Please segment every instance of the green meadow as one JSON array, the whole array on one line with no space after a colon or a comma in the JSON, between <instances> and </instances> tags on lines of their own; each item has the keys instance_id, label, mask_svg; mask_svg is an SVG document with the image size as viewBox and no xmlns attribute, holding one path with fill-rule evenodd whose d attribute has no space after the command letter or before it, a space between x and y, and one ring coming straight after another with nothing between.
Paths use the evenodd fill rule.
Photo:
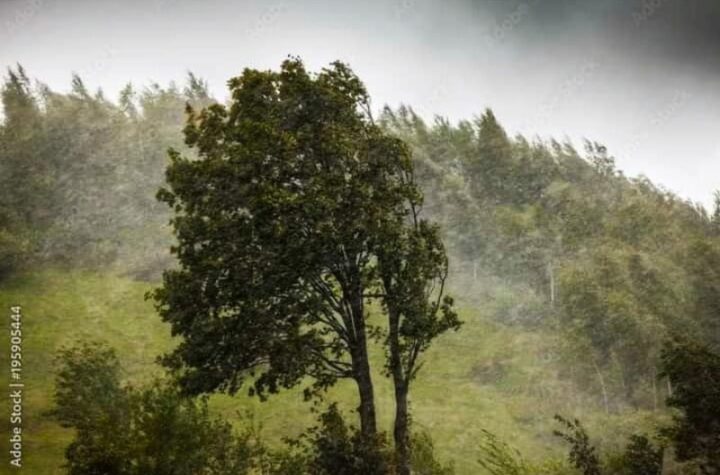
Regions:
<instances>
[{"instance_id":1,"label":"green meadow","mask_svg":"<svg viewBox=\"0 0 720 475\"><path fill-rule=\"evenodd\" d=\"M589 430L604 444L621 444L623 436L652 421L653 413L645 411L607 417L600 408L590 405L578 390L558 377L550 340L544 333L512 328L494 322L494 314L503 304L499 296L480 307L461 306L460 311L464 324L460 331L441 337L425 356L426 362L413 386L411 405L415 430L427 431L432 435L440 460L453 462L458 473L479 473L477 442L482 429L489 430L519 450L531 461L562 456L562 448L552 435L554 414L558 412L579 416L586 420ZM59 426L48 413L53 406L54 356L59 348L84 339L104 341L116 349L123 365L127 383L139 385L164 372L155 359L174 345L169 329L160 319L144 296L154 285L111 272L104 273L56 269L24 273L8 280L0 290L0 304L4 310L19 303L23 310L24 445L24 473L43 475L63 473L64 449L73 437L72 431ZM314 422L313 404L303 401L301 388L283 391L263 402L241 391L235 395L213 395L210 406L214 412L238 425L253 424L269 444L279 446L284 438L296 436ZM379 418L382 429L390 431L393 415L392 388L388 378L377 372L375 382ZM326 402L338 401L348 415L353 411L356 395L353 381L344 381L325 395ZM381 349L374 344L373 367L381 369ZM7 434L8 416L3 413L1 430ZM1 364L7 368L8 351L3 351ZM7 440L3 438L3 454L7 451Z\"/></svg>"}]
</instances>

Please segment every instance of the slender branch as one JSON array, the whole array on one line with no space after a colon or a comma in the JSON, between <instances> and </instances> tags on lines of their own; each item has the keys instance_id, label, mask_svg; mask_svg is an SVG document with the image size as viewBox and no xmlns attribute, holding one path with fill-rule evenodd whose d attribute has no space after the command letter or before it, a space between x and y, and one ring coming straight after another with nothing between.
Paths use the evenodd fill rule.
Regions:
<instances>
[{"instance_id":1,"label":"slender branch","mask_svg":"<svg viewBox=\"0 0 720 475\"><path fill-rule=\"evenodd\" d=\"M439 278L440 280L440 287L433 311L433 315L435 315L439 309L444 292L445 285L448 273L447 259L446 258L443 270Z\"/></svg>"},{"instance_id":2,"label":"slender branch","mask_svg":"<svg viewBox=\"0 0 720 475\"><path fill-rule=\"evenodd\" d=\"M321 313L316 315L316 318L321 322L325 324L334 330L343 341L348 345L349 347L351 343L349 334L346 327L344 326L343 322L338 320L332 312L324 309Z\"/></svg>"},{"instance_id":3,"label":"slender branch","mask_svg":"<svg viewBox=\"0 0 720 475\"><path fill-rule=\"evenodd\" d=\"M340 314L341 314L343 310L340 302L334 294L331 288L321 278L317 277L318 278L310 278L309 282L314 289L321 294L324 299L326 300L333 310Z\"/></svg>"},{"instance_id":4,"label":"slender branch","mask_svg":"<svg viewBox=\"0 0 720 475\"><path fill-rule=\"evenodd\" d=\"M421 350L422 345L421 341L416 339L413 342L408 361L407 367L405 373L405 384L409 385L410 381L415 375L420 368L420 365L416 369L415 366L416 362Z\"/></svg>"},{"instance_id":5,"label":"slender branch","mask_svg":"<svg viewBox=\"0 0 720 475\"><path fill-rule=\"evenodd\" d=\"M352 375L352 367L349 363L339 360L331 359L324 353L322 349L311 349L313 354L325 367L329 371L335 376L342 378L351 377Z\"/></svg>"}]
</instances>

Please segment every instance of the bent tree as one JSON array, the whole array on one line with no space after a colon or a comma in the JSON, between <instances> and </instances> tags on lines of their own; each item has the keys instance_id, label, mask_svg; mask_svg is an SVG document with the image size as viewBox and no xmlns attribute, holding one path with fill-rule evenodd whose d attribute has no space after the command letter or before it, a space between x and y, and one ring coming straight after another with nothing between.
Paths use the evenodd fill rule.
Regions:
<instances>
[{"instance_id":1,"label":"bent tree","mask_svg":"<svg viewBox=\"0 0 720 475\"><path fill-rule=\"evenodd\" d=\"M189 108L189 118L185 131L186 143L197 151L198 159L185 158L171 149L166 186L157 196L172 208L179 268L165 272L162 286L153 293L159 313L182 342L162 359L176 373L182 388L189 393L220 391L235 393L245 381L260 398L300 383L309 375L312 381L305 390L308 397L334 384L340 378L352 378L357 383L361 432L370 438L377 434L373 388L367 341L384 330L369 325L367 305L374 299L382 300L380 308L390 315L387 337L389 361L399 360L400 377L393 381L406 383L414 373L417 357L437 333L458 325L449 300L441 300L443 289L431 283L445 280L446 260L436 229L416 217L422 197L412 179L412 164L408 147L373 123L366 88L348 67L338 62L316 74L309 74L300 60L288 59L278 71L247 70L229 81L231 100L227 106L216 104L197 112Z\"/></svg>"},{"instance_id":2,"label":"bent tree","mask_svg":"<svg viewBox=\"0 0 720 475\"><path fill-rule=\"evenodd\" d=\"M419 356L427 349L434 338L450 329L459 329L460 322L452 306L453 300L444 294L448 268L447 258L439 233L439 228L419 217L419 202L411 199L408 204L410 213L407 221L387 228L388 233L378 242L377 252L378 272L382 286L382 301L388 320L386 369L391 376L394 387L396 412L393 431L399 472L401 475L410 473L408 398L410 384L420 368Z\"/></svg>"}]
</instances>

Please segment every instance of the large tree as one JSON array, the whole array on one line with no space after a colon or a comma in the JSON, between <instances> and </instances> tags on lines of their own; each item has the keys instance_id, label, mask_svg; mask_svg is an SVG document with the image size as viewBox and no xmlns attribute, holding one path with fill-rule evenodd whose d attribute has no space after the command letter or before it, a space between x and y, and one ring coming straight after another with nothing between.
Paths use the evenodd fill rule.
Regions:
<instances>
[{"instance_id":1,"label":"large tree","mask_svg":"<svg viewBox=\"0 0 720 475\"><path fill-rule=\"evenodd\" d=\"M173 208L179 268L165 273L163 285L155 294L160 314L183 340L163 361L178 372L180 384L189 392L237 391L245 380L252 379L251 391L262 396L299 383L306 375L314 378L306 394L329 387L340 378L353 378L358 385L361 432L371 438L377 433L368 339L384 332L369 325L367 304L374 299L382 302L390 323L386 341L393 375L398 368L399 402L406 401L408 383L416 371L418 357L435 335L458 324L448 300L442 300L444 281L447 265L436 228L417 218L422 196L413 179L409 147L374 123L365 86L346 65L337 62L317 74L309 74L300 60L288 59L277 72L246 69L241 76L228 81L232 96L229 106L212 105L199 112L192 111L185 132L187 144L197 150L198 160L189 160L172 151L167 176L168 187L158 195ZM398 409L400 425L407 428L407 404ZM401 430L399 446L406 447L406 431ZM400 463L407 465L406 449Z\"/></svg>"}]
</instances>

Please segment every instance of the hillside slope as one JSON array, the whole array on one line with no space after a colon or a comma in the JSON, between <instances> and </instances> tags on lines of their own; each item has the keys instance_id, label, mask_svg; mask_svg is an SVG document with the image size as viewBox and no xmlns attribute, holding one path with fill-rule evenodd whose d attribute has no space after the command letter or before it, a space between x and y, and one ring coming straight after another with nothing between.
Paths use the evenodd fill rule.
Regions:
<instances>
[{"instance_id":1,"label":"hillside slope","mask_svg":"<svg viewBox=\"0 0 720 475\"><path fill-rule=\"evenodd\" d=\"M425 358L429 361L416 382L411 401L416 428L432 433L442 460L453 461L459 474L479 473L477 442L481 429L490 430L520 449L531 458L538 459L560 455L562 450L551 435L553 427L552 416L557 412L582 416L596 435L618 443L618 435L631 432L654 417L651 412L624 413L608 418L575 386L558 378L552 341L542 332L506 327L491 320L509 296L498 295L483 307L465 308L461 311L465 324L460 332L443 337ZM26 389L25 448L27 473L42 475L62 473L63 451L73 434L59 426L45 414L52 406L53 376L53 355L58 348L82 339L101 339L116 348L125 368L128 382L139 383L162 372L153 360L173 345L169 332L143 296L153 285L106 273L58 270L41 270L13 278L0 288L0 307L22 304L24 316L24 344ZM235 396L214 396L211 401L212 410L240 424L252 423L262 427L262 433L269 443L278 445L283 437L296 435L313 422L313 416L298 389L280 394L263 403L242 393ZM390 430L392 411L391 386L382 375L376 374L379 414L383 429ZM349 383L342 383L328 394L327 400L339 400L346 411L352 411L356 391ZM4 413L0 430L6 430L8 417ZM381 354L376 346L374 357L377 368ZM7 365L7 354L3 351L0 364ZM4 438L2 450L8 450ZM592 423L602 417L602 424Z\"/></svg>"}]
</instances>

